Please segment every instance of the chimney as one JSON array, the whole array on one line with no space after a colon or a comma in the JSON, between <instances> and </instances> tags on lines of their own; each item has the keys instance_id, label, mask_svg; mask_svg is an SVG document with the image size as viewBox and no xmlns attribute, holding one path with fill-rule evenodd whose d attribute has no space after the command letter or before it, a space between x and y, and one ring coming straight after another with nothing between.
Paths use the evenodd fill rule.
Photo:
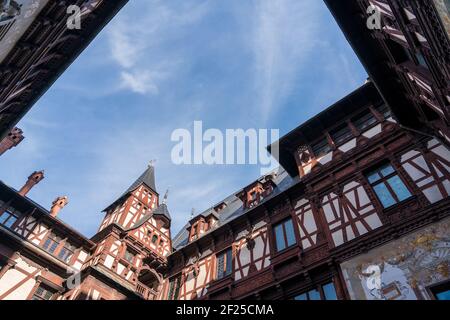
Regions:
<instances>
[{"instance_id":1,"label":"chimney","mask_svg":"<svg viewBox=\"0 0 450 320\"><path fill-rule=\"evenodd\" d=\"M24 196L37 184L43 179L44 179L44 171L37 171L39 172L34 172L29 176L27 181L24 186L20 189L19 194L23 196Z\"/></svg>"},{"instance_id":2,"label":"chimney","mask_svg":"<svg viewBox=\"0 0 450 320\"><path fill-rule=\"evenodd\" d=\"M4 139L0 141L0 156L7 151L12 148L17 146L24 138L22 130L16 127L4 138Z\"/></svg>"},{"instance_id":3,"label":"chimney","mask_svg":"<svg viewBox=\"0 0 450 320\"><path fill-rule=\"evenodd\" d=\"M64 197L59 197L53 201L50 213L51 216L56 218L60 210L65 207L68 203L68 197L66 196L62 196Z\"/></svg>"}]
</instances>

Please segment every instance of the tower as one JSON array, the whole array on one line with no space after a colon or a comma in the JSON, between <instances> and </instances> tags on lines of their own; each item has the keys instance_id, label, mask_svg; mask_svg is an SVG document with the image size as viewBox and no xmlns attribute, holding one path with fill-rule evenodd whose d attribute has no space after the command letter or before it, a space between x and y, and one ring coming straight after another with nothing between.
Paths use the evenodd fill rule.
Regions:
<instances>
[{"instance_id":1,"label":"tower","mask_svg":"<svg viewBox=\"0 0 450 320\"><path fill-rule=\"evenodd\" d=\"M93 264L105 266L115 276L119 275L128 286L133 286L138 294L147 299L157 299L161 294L163 283L163 276L167 267L167 257L172 251L171 237L170 233L171 217L167 205L167 192L161 204L159 202L159 196L155 184L155 171L152 163L130 187L104 210L105 215L98 232L92 239L98 244L94 254Z\"/></svg>"}]
</instances>

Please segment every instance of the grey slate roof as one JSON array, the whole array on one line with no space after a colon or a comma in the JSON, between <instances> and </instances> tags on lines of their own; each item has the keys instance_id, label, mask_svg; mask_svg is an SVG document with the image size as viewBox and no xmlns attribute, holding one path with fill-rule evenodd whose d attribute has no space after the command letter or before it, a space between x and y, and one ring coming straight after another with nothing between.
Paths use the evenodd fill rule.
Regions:
<instances>
[{"instance_id":1,"label":"grey slate roof","mask_svg":"<svg viewBox=\"0 0 450 320\"><path fill-rule=\"evenodd\" d=\"M166 204L163 202L159 207L154 210L152 214L155 215L160 215L164 216L170 220L171 220L171 217Z\"/></svg>"},{"instance_id":2,"label":"grey slate roof","mask_svg":"<svg viewBox=\"0 0 450 320\"><path fill-rule=\"evenodd\" d=\"M214 229L210 230L209 232L219 227L224 225L252 209L246 209L244 210L242 201L234 195L239 192L237 191L223 200L197 215L198 216L202 215L204 216L208 215L215 206L223 202L227 205L224 209L217 214L219 220ZM276 174L274 181L276 186L270 196L264 199L261 203L262 203L286 190L299 181L298 178L293 178L281 167L271 172ZM173 247L177 250L187 245L189 235L188 230L189 224L188 222L173 239L172 242Z\"/></svg>"},{"instance_id":3,"label":"grey slate roof","mask_svg":"<svg viewBox=\"0 0 450 320\"><path fill-rule=\"evenodd\" d=\"M154 168L151 164L148 167L134 183L116 200L103 210L104 212L107 211L118 202L138 188L141 184L144 184L157 194L155 183L155 177Z\"/></svg>"}]
</instances>

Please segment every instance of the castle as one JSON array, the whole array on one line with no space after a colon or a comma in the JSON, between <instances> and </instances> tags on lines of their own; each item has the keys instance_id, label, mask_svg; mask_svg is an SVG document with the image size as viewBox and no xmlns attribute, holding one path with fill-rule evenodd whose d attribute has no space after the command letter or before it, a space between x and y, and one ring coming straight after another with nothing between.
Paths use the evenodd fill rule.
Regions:
<instances>
[{"instance_id":1,"label":"castle","mask_svg":"<svg viewBox=\"0 0 450 320\"><path fill-rule=\"evenodd\" d=\"M149 165L137 179L103 211L104 217L97 233L90 239L77 232L58 218L58 214L68 202L68 197L56 197L49 211L26 196L45 177L42 171L33 172L18 190L0 181L0 299L72 300L79 299L107 300L130 299L161 300L222 299L286 299L305 300L406 299L411 300L450 299L450 85L450 16L445 1L387 0L324 0L369 74L369 79L365 84L281 138L278 144L280 152L273 153L282 167L261 177L195 216L176 234L171 234L171 218L167 196L161 197L156 186L154 165ZM0 118L1 137L0 155L21 143L23 137L20 129L13 129L32 99L19 94L8 100L0 94L0 107L16 100L9 114ZM370 28L370 20L381 18L381 28Z\"/></svg>"}]
</instances>

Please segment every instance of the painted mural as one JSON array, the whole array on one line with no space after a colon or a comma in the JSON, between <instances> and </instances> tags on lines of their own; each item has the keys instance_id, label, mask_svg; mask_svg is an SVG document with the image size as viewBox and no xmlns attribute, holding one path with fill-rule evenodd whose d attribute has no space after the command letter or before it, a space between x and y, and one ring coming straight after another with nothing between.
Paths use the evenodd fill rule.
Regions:
<instances>
[{"instance_id":1,"label":"painted mural","mask_svg":"<svg viewBox=\"0 0 450 320\"><path fill-rule=\"evenodd\" d=\"M448 0L433 0L434 4L444 26L445 30L449 37L450 37L450 24L449 5Z\"/></svg>"},{"instance_id":2,"label":"painted mural","mask_svg":"<svg viewBox=\"0 0 450 320\"><path fill-rule=\"evenodd\" d=\"M15 44L25 32L42 9L47 4L48 0L0 0L0 63L5 58Z\"/></svg>"},{"instance_id":3,"label":"painted mural","mask_svg":"<svg viewBox=\"0 0 450 320\"><path fill-rule=\"evenodd\" d=\"M450 262L450 217L441 222L421 229L413 233L356 257L341 264L343 274L351 299L364 300L427 300L432 298L429 289L431 285L444 281L450 278L449 266Z\"/></svg>"}]
</instances>

